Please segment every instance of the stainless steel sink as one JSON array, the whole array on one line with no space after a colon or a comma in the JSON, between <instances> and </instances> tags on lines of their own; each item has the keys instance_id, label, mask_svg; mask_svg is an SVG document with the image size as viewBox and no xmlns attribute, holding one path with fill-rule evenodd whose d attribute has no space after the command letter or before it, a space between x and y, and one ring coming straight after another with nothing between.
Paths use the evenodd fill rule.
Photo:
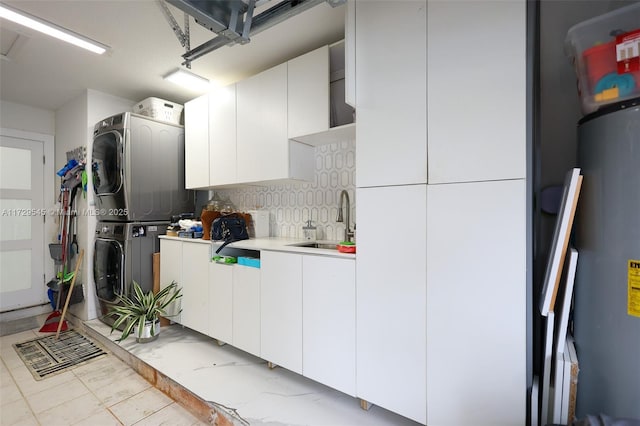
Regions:
<instances>
[{"instance_id":1,"label":"stainless steel sink","mask_svg":"<svg viewBox=\"0 0 640 426\"><path fill-rule=\"evenodd\" d=\"M328 249L337 250L337 244L335 243L330 243L310 242L306 242L304 243L300 243L290 244L290 246L300 247L311 248Z\"/></svg>"}]
</instances>

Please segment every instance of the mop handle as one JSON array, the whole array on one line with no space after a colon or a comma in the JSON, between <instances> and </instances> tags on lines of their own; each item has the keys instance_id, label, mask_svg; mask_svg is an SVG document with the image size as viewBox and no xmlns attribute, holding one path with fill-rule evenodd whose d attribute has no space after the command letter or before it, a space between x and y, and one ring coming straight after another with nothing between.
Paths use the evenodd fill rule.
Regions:
<instances>
[{"instance_id":1,"label":"mop handle","mask_svg":"<svg viewBox=\"0 0 640 426\"><path fill-rule=\"evenodd\" d=\"M79 268L83 258L84 252L84 248L80 252L79 257L77 261L73 277L70 286L68 294L65 303L62 314L59 321L55 338L58 339L62 326L67 309L69 304L73 289L76 278L77 277ZM61 286L59 291L62 292L64 282Z\"/></svg>"}]
</instances>

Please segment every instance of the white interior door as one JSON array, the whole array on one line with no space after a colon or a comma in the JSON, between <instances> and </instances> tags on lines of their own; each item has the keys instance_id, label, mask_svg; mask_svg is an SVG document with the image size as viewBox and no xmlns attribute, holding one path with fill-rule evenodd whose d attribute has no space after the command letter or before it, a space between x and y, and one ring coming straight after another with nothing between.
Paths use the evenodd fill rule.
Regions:
<instances>
[{"instance_id":1,"label":"white interior door","mask_svg":"<svg viewBox=\"0 0 640 426\"><path fill-rule=\"evenodd\" d=\"M47 301L46 290L44 283L44 219L45 211L43 176L44 169L43 154L44 149L42 141L2 135L0 139L0 312L39 305Z\"/></svg>"}]
</instances>

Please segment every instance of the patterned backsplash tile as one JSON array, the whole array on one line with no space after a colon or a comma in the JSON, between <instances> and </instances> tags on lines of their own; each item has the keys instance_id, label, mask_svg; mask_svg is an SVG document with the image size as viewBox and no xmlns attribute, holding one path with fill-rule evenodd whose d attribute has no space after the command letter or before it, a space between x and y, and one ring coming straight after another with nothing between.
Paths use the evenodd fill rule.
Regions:
<instances>
[{"instance_id":1,"label":"patterned backsplash tile","mask_svg":"<svg viewBox=\"0 0 640 426\"><path fill-rule=\"evenodd\" d=\"M344 142L340 143L315 147L315 174L313 183L292 183L267 186L251 186L210 191L209 197L216 193L225 201L228 197L239 211L259 209L269 210L270 216L270 236L303 238L302 228L310 218L317 229L317 239L339 241L344 238L345 224L336 222L340 193L343 189L348 191L350 202L351 229L355 220L356 205L355 194L355 142Z\"/></svg>"}]
</instances>

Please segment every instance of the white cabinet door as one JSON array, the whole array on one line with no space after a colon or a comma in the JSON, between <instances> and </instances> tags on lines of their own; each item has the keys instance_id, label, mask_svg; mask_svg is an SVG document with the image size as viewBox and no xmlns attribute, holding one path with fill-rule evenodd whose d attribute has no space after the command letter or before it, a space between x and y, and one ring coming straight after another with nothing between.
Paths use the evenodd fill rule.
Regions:
<instances>
[{"instance_id":1,"label":"white cabinet door","mask_svg":"<svg viewBox=\"0 0 640 426\"><path fill-rule=\"evenodd\" d=\"M356 180L358 187L427 183L427 59L426 0L410 0L406 1L355 1L356 15L356 87L357 109Z\"/></svg>"},{"instance_id":2,"label":"white cabinet door","mask_svg":"<svg viewBox=\"0 0 640 426\"><path fill-rule=\"evenodd\" d=\"M233 345L238 348L257 356L261 356L260 345L260 269L256 268L239 265L235 265L233 273Z\"/></svg>"},{"instance_id":3,"label":"white cabinet door","mask_svg":"<svg viewBox=\"0 0 640 426\"><path fill-rule=\"evenodd\" d=\"M295 254L261 251L261 358L302 375L302 256Z\"/></svg>"},{"instance_id":4,"label":"white cabinet door","mask_svg":"<svg viewBox=\"0 0 640 426\"><path fill-rule=\"evenodd\" d=\"M237 182L236 132L236 85L235 84L220 88L209 93L209 115L210 143L209 147L210 181L211 186L232 184Z\"/></svg>"},{"instance_id":5,"label":"white cabinet door","mask_svg":"<svg viewBox=\"0 0 640 426\"><path fill-rule=\"evenodd\" d=\"M277 179L287 178L289 163L287 129L287 64L284 63L237 83L237 151L238 165L237 176L239 182L253 182Z\"/></svg>"},{"instance_id":6,"label":"white cabinet door","mask_svg":"<svg viewBox=\"0 0 640 426\"><path fill-rule=\"evenodd\" d=\"M347 6L345 18L345 102L349 105L355 108L356 104L355 68L356 52L355 53L356 40L355 16L356 11L355 0L347 0Z\"/></svg>"},{"instance_id":7,"label":"white cabinet door","mask_svg":"<svg viewBox=\"0 0 640 426\"><path fill-rule=\"evenodd\" d=\"M302 136L329 130L329 46L324 46L287 62L288 70L288 137L294 139L298 136Z\"/></svg>"},{"instance_id":8,"label":"white cabinet door","mask_svg":"<svg viewBox=\"0 0 640 426\"><path fill-rule=\"evenodd\" d=\"M356 264L357 274L357 396L370 402L420 422L426 424L426 358L427 336L426 331L427 273L426 185L358 189L356 198L358 207L357 232L358 251ZM388 209L380 208L381 201L406 215L406 219L394 227L385 229L398 233L381 239L381 224L389 224Z\"/></svg>"},{"instance_id":9,"label":"white cabinet door","mask_svg":"<svg viewBox=\"0 0 640 426\"><path fill-rule=\"evenodd\" d=\"M210 179L209 174L209 95L204 95L185 103L184 109L185 131L185 185L188 189L208 187Z\"/></svg>"},{"instance_id":10,"label":"white cabinet door","mask_svg":"<svg viewBox=\"0 0 640 426\"><path fill-rule=\"evenodd\" d=\"M182 241L176 240L160 239L160 284L161 288L168 286L171 282L175 281L180 288L184 288L182 273ZM166 309L170 320L175 322L182 323L180 315L176 315L180 310L182 303L182 297Z\"/></svg>"},{"instance_id":11,"label":"white cabinet door","mask_svg":"<svg viewBox=\"0 0 640 426\"><path fill-rule=\"evenodd\" d=\"M429 114L428 147L428 183L464 182L524 178L526 174L526 31L526 0L487 2L428 1L428 108Z\"/></svg>"},{"instance_id":12,"label":"white cabinet door","mask_svg":"<svg viewBox=\"0 0 640 426\"><path fill-rule=\"evenodd\" d=\"M427 386L428 424L449 425L473 424L484 425L524 424L526 409L526 187L524 180L501 181L438 185L429 185L427 191L427 328ZM460 409L461 389L465 396L464 410Z\"/></svg>"},{"instance_id":13,"label":"white cabinet door","mask_svg":"<svg viewBox=\"0 0 640 426\"><path fill-rule=\"evenodd\" d=\"M305 256L303 258L303 375L348 394L352 396L356 396L356 324L355 261L351 259L341 259L319 256Z\"/></svg>"},{"instance_id":14,"label":"white cabinet door","mask_svg":"<svg viewBox=\"0 0 640 426\"><path fill-rule=\"evenodd\" d=\"M181 324L192 329L204 334L208 334L209 328L209 309L208 304L209 282L209 261L210 249L209 245L197 243L184 242L182 249L182 258L183 268L182 272L183 282L183 292L182 303Z\"/></svg>"},{"instance_id":15,"label":"white cabinet door","mask_svg":"<svg viewBox=\"0 0 640 426\"><path fill-rule=\"evenodd\" d=\"M207 300L209 312L209 335L224 343L232 343L233 337L232 321L233 297L233 274L234 268L232 265L218 264L212 261L209 265L209 296ZM201 297L205 298L205 294Z\"/></svg>"}]
</instances>

